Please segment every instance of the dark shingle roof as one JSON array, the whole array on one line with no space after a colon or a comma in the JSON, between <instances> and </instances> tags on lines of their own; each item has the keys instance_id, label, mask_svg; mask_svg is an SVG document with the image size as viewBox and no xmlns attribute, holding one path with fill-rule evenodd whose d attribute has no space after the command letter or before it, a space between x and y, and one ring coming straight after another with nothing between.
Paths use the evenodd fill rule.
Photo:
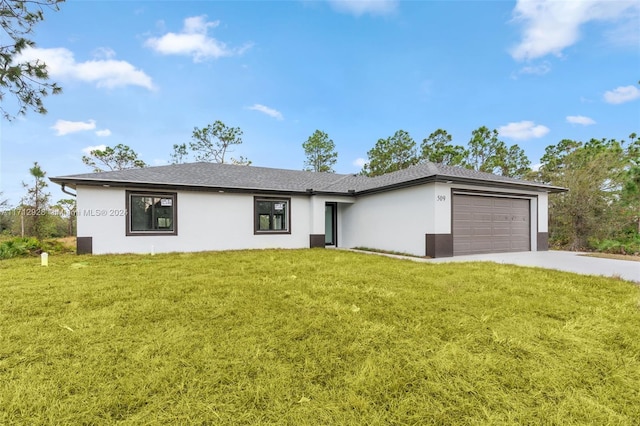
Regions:
<instances>
[{"instance_id":1,"label":"dark shingle roof","mask_svg":"<svg viewBox=\"0 0 640 426\"><path fill-rule=\"evenodd\" d=\"M375 177L346 174L325 173L212 163L200 162L172 165L53 177L49 179L56 183L74 188L78 185L98 185L144 187L164 187L209 190L280 192L292 193L313 192L338 194L369 193L388 190L401 186L409 186L430 181L445 181L488 184L512 187L516 187L555 192L563 190L562 188L484 173L458 167L454 167L431 163L423 163L395 172Z\"/></svg>"}]
</instances>

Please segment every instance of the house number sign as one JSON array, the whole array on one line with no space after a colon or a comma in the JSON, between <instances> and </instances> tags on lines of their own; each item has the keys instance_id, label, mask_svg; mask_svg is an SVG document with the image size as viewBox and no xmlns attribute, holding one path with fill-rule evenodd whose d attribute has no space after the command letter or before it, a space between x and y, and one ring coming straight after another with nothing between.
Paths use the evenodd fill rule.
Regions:
<instances>
[{"instance_id":1,"label":"house number sign","mask_svg":"<svg viewBox=\"0 0 640 426\"><path fill-rule=\"evenodd\" d=\"M438 202L442 202L446 201L446 195L438 195L437 194L436 199Z\"/></svg>"}]
</instances>

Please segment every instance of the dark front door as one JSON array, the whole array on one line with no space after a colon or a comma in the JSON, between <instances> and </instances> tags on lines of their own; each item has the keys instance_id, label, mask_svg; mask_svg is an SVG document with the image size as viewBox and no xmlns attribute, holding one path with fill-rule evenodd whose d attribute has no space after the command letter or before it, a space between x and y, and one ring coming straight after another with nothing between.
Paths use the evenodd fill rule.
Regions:
<instances>
[{"instance_id":1,"label":"dark front door","mask_svg":"<svg viewBox=\"0 0 640 426\"><path fill-rule=\"evenodd\" d=\"M325 203L325 245L333 246L337 245L337 203Z\"/></svg>"}]
</instances>

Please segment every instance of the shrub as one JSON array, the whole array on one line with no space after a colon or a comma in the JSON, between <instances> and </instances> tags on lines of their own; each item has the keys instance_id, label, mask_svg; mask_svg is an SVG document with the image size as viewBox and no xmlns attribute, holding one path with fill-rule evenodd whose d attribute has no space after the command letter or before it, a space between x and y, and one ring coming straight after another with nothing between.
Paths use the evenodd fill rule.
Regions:
<instances>
[{"instance_id":1,"label":"shrub","mask_svg":"<svg viewBox=\"0 0 640 426\"><path fill-rule=\"evenodd\" d=\"M591 239L589 242L590 249L600 252L616 254L635 255L640 255L640 234L635 233L627 236L628 237L617 239L603 239L605 240Z\"/></svg>"},{"instance_id":2,"label":"shrub","mask_svg":"<svg viewBox=\"0 0 640 426\"><path fill-rule=\"evenodd\" d=\"M35 238L14 238L0 243L0 259L4 259L35 254L41 251L41 243Z\"/></svg>"},{"instance_id":3,"label":"shrub","mask_svg":"<svg viewBox=\"0 0 640 426\"><path fill-rule=\"evenodd\" d=\"M40 241L34 237L24 238L17 237L1 242L0 243L0 259L6 259L34 255L38 255L43 252L52 253L59 253L72 252L74 251L66 247L58 240L52 239Z\"/></svg>"}]
</instances>

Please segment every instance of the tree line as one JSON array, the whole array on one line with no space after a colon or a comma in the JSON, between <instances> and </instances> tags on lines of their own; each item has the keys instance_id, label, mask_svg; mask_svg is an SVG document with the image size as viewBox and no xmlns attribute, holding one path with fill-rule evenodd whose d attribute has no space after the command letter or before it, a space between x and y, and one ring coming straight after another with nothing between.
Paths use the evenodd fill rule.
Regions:
<instances>
[{"instance_id":1,"label":"tree line","mask_svg":"<svg viewBox=\"0 0 640 426\"><path fill-rule=\"evenodd\" d=\"M547 147L539 169L528 174L532 180L568 188L568 192L551 195L549 199L549 210L550 238L556 245L574 250L590 248L628 253L640 253L640 141L635 133L631 133L628 140L604 139L591 139L586 142L565 139L556 144Z\"/></svg>"}]
</instances>

